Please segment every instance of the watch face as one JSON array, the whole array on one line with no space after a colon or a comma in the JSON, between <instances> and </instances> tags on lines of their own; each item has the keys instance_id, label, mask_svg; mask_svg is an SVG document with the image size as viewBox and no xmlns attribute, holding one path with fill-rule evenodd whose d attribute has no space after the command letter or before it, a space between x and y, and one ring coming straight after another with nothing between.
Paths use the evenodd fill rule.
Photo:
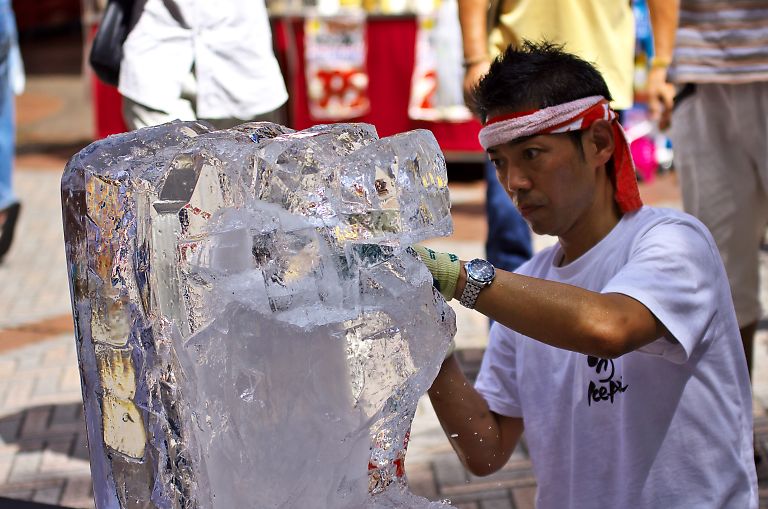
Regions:
<instances>
[{"instance_id":1,"label":"watch face","mask_svg":"<svg viewBox=\"0 0 768 509\"><path fill-rule=\"evenodd\" d=\"M482 259L474 259L466 263L465 267L469 277L482 283L490 283L493 279L495 275L495 269L491 263Z\"/></svg>"}]
</instances>

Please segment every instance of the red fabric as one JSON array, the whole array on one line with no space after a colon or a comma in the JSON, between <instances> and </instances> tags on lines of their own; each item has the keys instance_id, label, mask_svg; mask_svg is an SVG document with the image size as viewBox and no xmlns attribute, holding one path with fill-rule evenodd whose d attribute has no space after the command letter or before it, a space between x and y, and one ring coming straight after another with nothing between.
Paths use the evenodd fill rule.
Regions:
<instances>
[{"instance_id":1,"label":"red fabric","mask_svg":"<svg viewBox=\"0 0 768 509\"><path fill-rule=\"evenodd\" d=\"M367 96L365 90L361 90L354 85L355 76L366 71L362 69L334 70L323 69L317 71L316 75L318 79L322 84L324 93L318 101L318 105L321 109L325 109L335 99L341 101L347 96L353 93L355 94L354 100L348 102L349 108L359 108L367 102Z\"/></svg>"},{"instance_id":2,"label":"red fabric","mask_svg":"<svg viewBox=\"0 0 768 509\"><path fill-rule=\"evenodd\" d=\"M110 135L125 132L128 130L122 115L122 100L121 96L116 88L101 82L93 73L92 78L92 91L95 121L95 127L97 140Z\"/></svg>"},{"instance_id":3,"label":"red fabric","mask_svg":"<svg viewBox=\"0 0 768 509\"><path fill-rule=\"evenodd\" d=\"M110 135L125 132L128 130L122 115L122 99L116 87L111 86L104 83L99 80L94 73L90 72L95 131L96 139L100 139ZM88 32L88 38L86 47L89 48L98 26L95 23Z\"/></svg>"},{"instance_id":4,"label":"red fabric","mask_svg":"<svg viewBox=\"0 0 768 509\"><path fill-rule=\"evenodd\" d=\"M533 110L528 110L510 113L511 114L500 115L487 120L487 122L483 125L490 125L507 120L518 118L529 115L538 111L540 111L536 109L531 109Z\"/></svg>"},{"instance_id":5,"label":"red fabric","mask_svg":"<svg viewBox=\"0 0 768 509\"><path fill-rule=\"evenodd\" d=\"M615 172L614 179L615 191L614 198L622 212L630 212L641 208L643 205L639 192L635 168L632 158L629 145L623 128L617 120L612 122L614 138L616 146L613 156Z\"/></svg>"},{"instance_id":6,"label":"red fabric","mask_svg":"<svg viewBox=\"0 0 768 509\"><path fill-rule=\"evenodd\" d=\"M410 82L415 62L416 19L412 17L374 18L367 20L369 91L371 108L369 113L351 121L373 124L381 137L415 129L428 129L434 134L443 152L483 152L476 138L482 125L476 120L460 123L416 121L408 118L408 108L410 96ZM307 101L306 84L304 70L303 19L279 18L273 25L278 56L284 65L286 82L289 89L289 126L296 129L304 129L318 123L310 117Z\"/></svg>"}]
</instances>

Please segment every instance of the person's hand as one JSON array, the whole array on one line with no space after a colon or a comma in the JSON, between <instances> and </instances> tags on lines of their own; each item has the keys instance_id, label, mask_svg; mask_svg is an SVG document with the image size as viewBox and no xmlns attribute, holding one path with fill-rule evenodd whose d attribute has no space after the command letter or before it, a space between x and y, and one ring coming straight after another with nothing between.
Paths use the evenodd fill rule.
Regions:
<instances>
[{"instance_id":1,"label":"person's hand","mask_svg":"<svg viewBox=\"0 0 768 509\"><path fill-rule=\"evenodd\" d=\"M459 259L456 255L449 253L438 252L420 245L413 245L412 248L427 267L433 276L433 284L438 291L442 294L446 301L450 301L454 297L461 267Z\"/></svg>"},{"instance_id":2,"label":"person's hand","mask_svg":"<svg viewBox=\"0 0 768 509\"><path fill-rule=\"evenodd\" d=\"M662 131L670 126L672 109L675 92L674 86L666 81L667 68L663 66L659 67L652 66L649 71L647 83L648 97L648 106L651 120L658 122L659 127Z\"/></svg>"},{"instance_id":3,"label":"person's hand","mask_svg":"<svg viewBox=\"0 0 768 509\"><path fill-rule=\"evenodd\" d=\"M463 89L465 104L470 105L471 103L471 93L473 88L484 75L488 72L490 65L490 59L483 59L466 66L463 84Z\"/></svg>"}]
</instances>

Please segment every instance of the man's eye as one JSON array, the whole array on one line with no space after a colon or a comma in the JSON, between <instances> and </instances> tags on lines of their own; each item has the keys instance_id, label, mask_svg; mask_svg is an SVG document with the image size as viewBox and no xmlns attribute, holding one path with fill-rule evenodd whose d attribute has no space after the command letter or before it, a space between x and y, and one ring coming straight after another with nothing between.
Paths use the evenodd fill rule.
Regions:
<instances>
[{"instance_id":1,"label":"man's eye","mask_svg":"<svg viewBox=\"0 0 768 509\"><path fill-rule=\"evenodd\" d=\"M491 159L491 163L495 166L493 167L497 168L497 169L501 167L501 160L499 159Z\"/></svg>"},{"instance_id":2,"label":"man's eye","mask_svg":"<svg viewBox=\"0 0 768 509\"><path fill-rule=\"evenodd\" d=\"M528 160L533 159L540 153L540 150L536 148L527 148L523 150L523 157Z\"/></svg>"}]
</instances>

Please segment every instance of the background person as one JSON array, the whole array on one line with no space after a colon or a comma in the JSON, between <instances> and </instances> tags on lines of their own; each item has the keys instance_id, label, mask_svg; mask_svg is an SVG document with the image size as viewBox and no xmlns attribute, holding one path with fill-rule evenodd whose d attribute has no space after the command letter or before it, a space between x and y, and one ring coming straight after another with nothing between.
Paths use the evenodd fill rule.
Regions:
<instances>
[{"instance_id":1,"label":"background person","mask_svg":"<svg viewBox=\"0 0 768 509\"><path fill-rule=\"evenodd\" d=\"M218 129L227 128L247 121L262 120L280 122L279 109L286 101L288 96L278 63L273 53L271 31L264 0L141 0L136 4L135 23L124 45L118 88L124 99L123 110L125 121L131 129L164 123L175 119L186 120L204 119Z\"/></svg>"},{"instance_id":2,"label":"background person","mask_svg":"<svg viewBox=\"0 0 768 509\"><path fill-rule=\"evenodd\" d=\"M676 12L668 12L659 23L654 24L655 44L675 49L662 56L670 63L668 79L677 86L677 99L672 110L673 87L665 82L666 69L649 78L649 93L661 99L657 113L662 127L667 127L671 116L670 136L673 142L674 166L680 178L684 209L701 220L711 231L723 260L729 280L745 354L751 373L755 330L761 315L759 296L759 249L768 224L768 42L768 0L731 4L706 0L681 0L679 22L675 43Z\"/></svg>"},{"instance_id":3,"label":"background person","mask_svg":"<svg viewBox=\"0 0 768 509\"><path fill-rule=\"evenodd\" d=\"M596 64L604 76L614 99L613 108L620 110L629 108L633 101L633 89L635 26L630 2L619 1L589 0L574 2L570 0L503 0L496 2L485 0L459 0L459 15L463 39L465 75L464 84L465 95L469 98L471 89L488 70L491 59L510 45L519 45L523 39L536 40L545 39L565 45L566 50ZM486 214L488 225L486 248L487 257L496 267L513 270L532 255L530 230L499 183L494 166L487 160L485 167L486 193Z\"/></svg>"}]
</instances>

